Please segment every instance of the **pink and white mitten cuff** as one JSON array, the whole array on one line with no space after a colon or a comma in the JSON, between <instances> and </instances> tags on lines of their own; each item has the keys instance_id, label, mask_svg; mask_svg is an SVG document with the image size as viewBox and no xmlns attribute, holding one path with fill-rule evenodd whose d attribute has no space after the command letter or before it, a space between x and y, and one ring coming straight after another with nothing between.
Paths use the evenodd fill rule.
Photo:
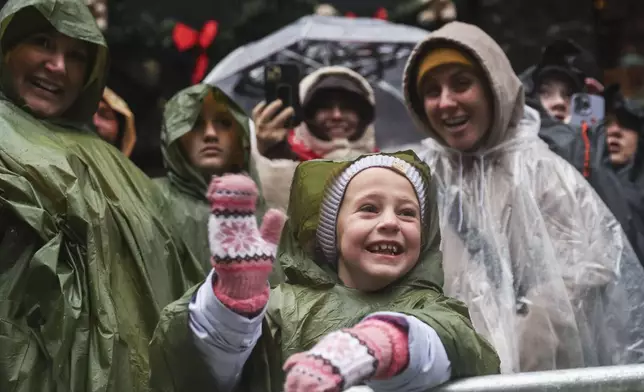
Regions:
<instances>
[{"instance_id":1,"label":"pink and white mitten cuff","mask_svg":"<svg viewBox=\"0 0 644 392\"><path fill-rule=\"evenodd\" d=\"M376 319L368 319L349 329L333 332L325 337L309 351L293 355L287 361L284 367L287 372L286 391L308 389L319 391L339 391L361 383L372 378L390 378L397 374L405 367L408 361L408 341L407 332L389 322Z\"/></svg>"}]
</instances>

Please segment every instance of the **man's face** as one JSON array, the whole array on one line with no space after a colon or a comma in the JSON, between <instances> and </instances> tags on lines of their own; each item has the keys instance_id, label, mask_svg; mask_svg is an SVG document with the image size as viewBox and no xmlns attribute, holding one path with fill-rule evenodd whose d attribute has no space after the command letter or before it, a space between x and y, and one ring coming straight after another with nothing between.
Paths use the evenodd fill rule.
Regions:
<instances>
[{"instance_id":1,"label":"man's face","mask_svg":"<svg viewBox=\"0 0 644 392\"><path fill-rule=\"evenodd\" d=\"M571 104L572 88L569 82L563 78L555 76L551 76L543 79L543 80L539 86L538 94L542 105L550 116L564 123L568 123L571 115Z\"/></svg>"},{"instance_id":2,"label":"man's face","mask_svg":"<svg viewBox=\"0 0 644 392\"><path fill-rule=\"evenodd\" d=\"M72 106L79 96L83 88L89 64L87 44L83 41L66 36L54 30L35 34L28 37L16 45L5 57L5 63L11 77L12 89L34 114L42 118L53 118L61 116Z\"/></svg>"},{"instance_id":3,"label":"man's face","mask_svg":"<svg viewBox=\"0 0 644 392\"><path fill-rule=\"evenodd\" d=\"M632 160L636 152L637 148L639 135L636 131L631 129L620 126L618 122L613 119L607 123L607 143L612 164L618 166L626 164Z\"/></svg>"},{"instance_id":4,"label":"man's face","mask_svg":"<svg viewBox=\"0 0 644 392\"><path fill-rule=\"evenodd\" d=\"M323 104L319 105L314 115L313 121L320 131L324 132L331 139L349 139L357 133L360 120L358 112L355 103L351 102L351 95L338 91L324 91L319 93L321 96L317 99Z\"/></svg>"},{"instance_id":5,"label":"man's face","mask_svg":"<svg viewBox=\"0 0 644 392\"><path fill-rule=\"evenodd\" d=\"M194 167L200 171L207 177L228 172L235 166L242 166L244 159L244 153L241 140L239 136L240 126L226 105L215 100L214 95L211 93L205 98L200 115L193 129L181 137L179 141L186 156Z\"/></svg>"},{"instance_id":6,"label":"man's face","mask_svg":"<svg viewBox=\"0 0 644 392\"><path fill-rule=\"evenodd\" d=\"M101 138L112 144L113 144L117 141L119 130L119 125L115 111L104 101L100 101L98 109L93 118L93 122Z\"/></svg>"}]
</instances>

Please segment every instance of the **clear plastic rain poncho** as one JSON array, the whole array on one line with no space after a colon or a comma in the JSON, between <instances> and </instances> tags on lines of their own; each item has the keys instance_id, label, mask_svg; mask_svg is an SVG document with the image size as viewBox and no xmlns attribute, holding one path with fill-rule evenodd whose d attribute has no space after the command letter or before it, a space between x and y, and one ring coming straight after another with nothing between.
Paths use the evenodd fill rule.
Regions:
<instances>
[{"instance_id":1,"label":"clear plastic rain poncho","mask_svg":"<svg viewBox=\"0 0 644 392\"><path fill-rule=\"evenodd\" d=\"M412 113L430 136L425 145L424 157L439 182L439 211L443 243L446 294L462 299L468 305L475 327L492 342L499 353L504 373L642 362L644 357L644 272L618 222L584 179L573 167L550 151L538 137L540 122L537 112L525 106L522 86L501 48L479 28L456 22L430 34L411 56L405 75L405 94ZM415 84L418 63L431 48L447 43L462 48L476 59L488 79L493 99L493 126L477 152L467 154L448 148L428 124Z\"/></svg>"}]
</instances>

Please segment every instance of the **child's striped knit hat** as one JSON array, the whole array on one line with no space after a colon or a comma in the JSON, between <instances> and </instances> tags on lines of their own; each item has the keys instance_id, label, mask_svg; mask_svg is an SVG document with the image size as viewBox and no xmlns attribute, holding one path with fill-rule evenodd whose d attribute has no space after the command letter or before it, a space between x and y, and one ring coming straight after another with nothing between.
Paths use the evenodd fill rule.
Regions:
<instances>
[{"instance_id":1,"label":"child's striped knit hat","mask_svg":"<svg viewBox=\"0 0 644 392\"><path fill-rule=\"evenodd\" d=\"M426 193L427 187L421 174L417 169L407 162L397 157L381 154L373 154L358 159L336 177L327 188L321 206L319 223L316 234L318 243L327 261L335 264L337 260L336 231L337 218L346 189L351 180L359 173L369 168L379 167L390 169L406 177L412 185L418 198L421 211L421 217L425 217L426 207Z\"/></svg>"}]
</instances>

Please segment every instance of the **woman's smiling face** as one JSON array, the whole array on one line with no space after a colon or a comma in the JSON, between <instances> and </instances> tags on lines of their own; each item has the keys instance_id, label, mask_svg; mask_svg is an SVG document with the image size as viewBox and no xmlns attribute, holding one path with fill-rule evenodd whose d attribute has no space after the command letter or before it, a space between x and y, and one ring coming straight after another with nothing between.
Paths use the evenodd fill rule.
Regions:
<instances>
[{"instance_id":1,"label":"woman's smiling face","mask_svg":"<svg viewBox=\"0 0 644 392\"><path fill-rule=\"evenodd\" d=\"M471 67L458 64L447 64L436 67L425 75L420 86L420 94L423 98L425 114L431 126L449 147L462 151L468 151L474 149L489 130L492 120L492 106L481 77L473 71Z\"/></svg>"},{"instance_id":2,"label":"woman's smiling face","mask_svg":"<svg viewBox=\"0 0 644 392\"><path fill-rule=\"evenodd\" d=\"M28 37L13 47L5 57L6 66L11 78L12 90L34 115L43 118L55 118L61 116L75 103L83 89L88 69L88 44L83 41L66 36L52 29L51 30L34 34Z\"/></svg>"}]
</instances>

